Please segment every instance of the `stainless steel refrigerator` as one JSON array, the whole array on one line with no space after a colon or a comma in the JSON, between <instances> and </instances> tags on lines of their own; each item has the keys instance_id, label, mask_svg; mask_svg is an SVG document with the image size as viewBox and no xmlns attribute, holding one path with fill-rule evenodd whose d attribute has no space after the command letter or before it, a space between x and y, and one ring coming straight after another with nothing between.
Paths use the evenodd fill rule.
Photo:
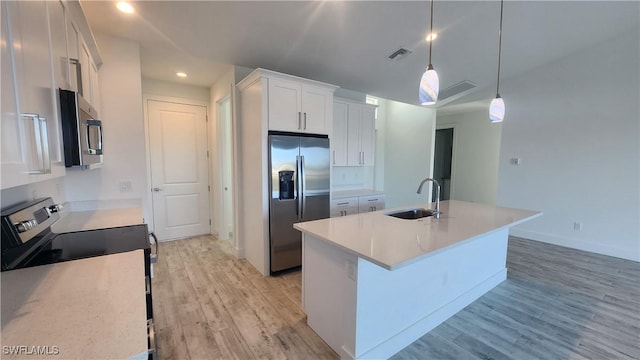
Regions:
<instances>
[{"instance_id":1,"label":"stainless steel refrigerator","mask_svg":"<svg viewBox=\"0 0 640 360\"><path fill-rule=\"evenodd\" d=\"M329 153L329 139L325 136L310 136L293 134L269 133L269 171L271 175L269 181L269 187L271 191L270 208L270 269L272 273L301 265L301 233L293 228L293 224L298 222L315 220L329 217L330 158Z\"/></svg>"}]
</instances>

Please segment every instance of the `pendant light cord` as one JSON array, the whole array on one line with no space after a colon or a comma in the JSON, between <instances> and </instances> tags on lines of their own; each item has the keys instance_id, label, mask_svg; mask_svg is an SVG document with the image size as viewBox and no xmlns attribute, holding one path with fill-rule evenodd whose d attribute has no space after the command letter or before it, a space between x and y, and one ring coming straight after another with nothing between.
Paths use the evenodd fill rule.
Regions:
<instances>
[{"instance_id":1,"label":"pendant light cord","mask_svg":"<svg viewBox=\"0 0 640 360\"><path fill-rule=\"evenodd\" d=\"M499 92L500 78L501 56L501 42L502 36L503 14L503 6L504 0L501 0L500 22L499 37L499 45L498 62L497 83L496 98L500 97Z\"/></svg>"},{"instance_id":2,"label":"pendant light cord","mask_svg":"<svg viewBox=\"0 0 640 360\"><path fill-rule=\"evenodd\" d=\"M430 33L431 39L429 42L429 67L432 67L431 62L432 44L434 39L433 38L433 0L431 0L430 22Z\"/></svg>"}]
</instances>

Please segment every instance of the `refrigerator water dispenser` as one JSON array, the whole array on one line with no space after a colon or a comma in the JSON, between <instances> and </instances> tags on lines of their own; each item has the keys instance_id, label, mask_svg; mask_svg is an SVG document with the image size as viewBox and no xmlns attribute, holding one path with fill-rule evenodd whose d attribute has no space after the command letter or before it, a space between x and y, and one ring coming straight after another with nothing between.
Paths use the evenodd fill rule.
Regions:
<instances>
[{"instance_id":1,"label":"refrigerator water dispenser","mask_svg":"<svg viewBox=\"0 0 640 360\"><path fill-rule=\"evenodd\" d=\"M279 171L279 200L285 200L294 199L294 182L293 178L294 174L294 171L288 170L286 171Z\"/></svg>"}]
</instances>

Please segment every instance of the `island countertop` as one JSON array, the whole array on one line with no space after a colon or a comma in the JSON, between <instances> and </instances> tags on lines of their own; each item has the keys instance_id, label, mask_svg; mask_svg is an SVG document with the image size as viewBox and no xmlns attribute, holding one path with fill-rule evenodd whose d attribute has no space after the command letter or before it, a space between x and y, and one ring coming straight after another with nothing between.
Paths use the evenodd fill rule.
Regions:
<instances>
[{"instance_id":1,"label":"island countertop","mask_svg":"<svg viewBox=\"0 0 640 360\"><path fill-rule=\"evenodd\" d=\"M490 232L510 227L542 215L541 212L508 208L451 200L440 202L441 219L430 217L414 220L406 220L384 215L395 211L416 208L431 208L433 204L424 204L413 206L332 218L294 224L294 228L302 232L307 233L326 241L389 270L394 270L447 248Z\"/></svg>"}]
</instances>

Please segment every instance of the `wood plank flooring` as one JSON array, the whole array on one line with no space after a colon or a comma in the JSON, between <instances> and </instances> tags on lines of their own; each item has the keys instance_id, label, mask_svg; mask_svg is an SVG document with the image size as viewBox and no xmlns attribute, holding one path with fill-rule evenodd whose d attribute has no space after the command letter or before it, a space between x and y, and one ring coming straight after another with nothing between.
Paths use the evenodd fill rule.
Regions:
<instances>
[{"instance_id":1,"label":"wood plank flooring","mask_svg":"<svg viewBox=\"0 0 640 360\"><path fill-rule=\"evenodd\" d=\"M640 359L640 264L633 262L512 237L509 242L508 259L508 279L500 285L394 356L395 360L412 359ZM158 350L161 359L338 359L337 354L322 341L306 324L306 316L301 307L301 275L299 271L276 277L263 277L245 260L236 260L224 243L207 236L162 243L153 281L153 296Z\"/></svg>"}]
</instances>

